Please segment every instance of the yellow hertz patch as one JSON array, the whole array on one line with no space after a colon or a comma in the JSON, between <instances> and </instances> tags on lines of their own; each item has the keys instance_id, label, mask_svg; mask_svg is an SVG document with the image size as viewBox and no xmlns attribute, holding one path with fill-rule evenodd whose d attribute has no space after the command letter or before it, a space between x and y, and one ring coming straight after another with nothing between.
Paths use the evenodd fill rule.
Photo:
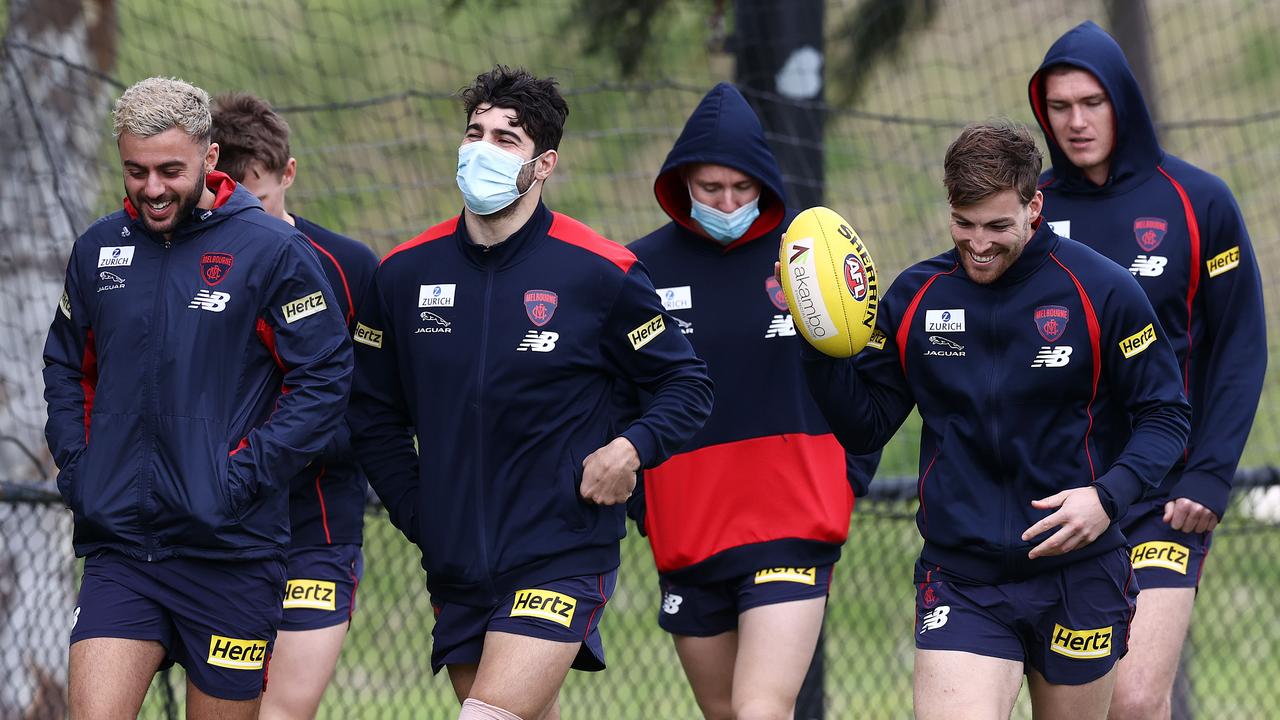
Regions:
<instances>
[{"instance_id":1,"label":"yellow hertz patch","mask_svg":"<svg viewBox=\"0 0 1280 720\"><path fill-rule=\"evenodd\" d=\"M1131 551L1131 561L1134 569L1147 568L1161 568L1177 572L1186 576L1188 566L1189 552L1187 547L1177 543L1161 541L1152 541L1137 545Z\"/></svg>"},{"instance_id":2,"label":"yellow hertz patch","mask_svg":"<svg viewBox=\"0 0 1280 720\"><path fill-rule=\"evenodd\" d=\"M638 327L628 333L628 338L636 351L664 332L665 328L665 322L662 314L657 316Z\"/></svg>"},{"instance_id":3,"label":"yellow hertz patch","mask_svg":"<svg viewBox=\"0 0 1280 720\"><path fill-rule=\"evenodd\" d=\"M877 328L872 333L867 342L867 346L879 350L883 349L887 339L886 334Z\"/></svg>"},{"instance_id":4,"label":"yellow hertz patch","mask_svg":"<svg viewBox=\"0 0 1280 720\"><path fill-rule=\"evenodd\" d=\"M332 611L336 609L336 587L334 582L311 579L291 579L287 583L283 604L284 609L311 609Z\"/></svg>"},{"instance_id":5,"label":"yellow hertz patch","mask_svg":"<svg viewBox=\"0 0 1280 720\"><path fill-rule=\"evenodd\" d=\"M1156 341L1156 335L1153 324L1150 323L1137 333L1126 338L1119 343L1119 347L1125 358L1130 358L1140 353Z\"/></svg>"},{"instance_id":6,"label":"yellow hertz patch","mask_svg":"<svg viewBox=\"0 0 1280 720\"><path fill-rule=\"evenodd\" d=\"M1209 277L1215 277L1238 267L1240 259L1240 254L1239 247L1235 246L1212 258L1206 261Z\"/></svg>"},{"instance_id":7,"label":"yellow hertz patch","mask_svg":"<svg viewBox=\"0 0 1280 720\"><path fill-rule=\"evenodd\" d=\"M207 663L213 665L226 668L240 670L259 670L263 668L266 655L267 640L245 640L212 635L210 641L210 645Z\"/></svg>"},{"instance_id":8,"label":"yellow hertz patch","mask_svg":"<svg viewBox=\"0 0 1280 720\"><path fill-rule=\"evenodd\" d=\"M1094 659L1108 657L1111 653L1112 627L1108 627L1086 630L1072 630L1055 623L1050 649L1058 654L1075 659Z\"/></svg>"},{"instance_id":9,"label":"yellow hertz patch","mask_svg":"<svg viewBox=\"0 0 1280 720\"><path fill-rule=\"evenodd\" d=\"M71 306L67 292L64 291L59 302L59 308L67 319L71 319Z\"/></svg>"},{"instance_id":10,"label":"yellow hertz patch","mask_svg":"<svg viewBox=\"0 0 1280 720\"><path fill-rule=\"evenodd\" d=\"M383 344L383 331L371 328L361 323L357 323L356 329L353 337L355 341L376 348L382 348Z\"/></svg>"},{"instance_id":11,"label":"yellow hertz patch","mask_svg":"<svg viewBox=\"0 0 1280 720\"><path fill-rule=\"evenodd\" d=\"M812 567L801 568L787 567L780 568L767 568L757 571L754 578L754 584L760 584L772 582L790 582L811 585L815 585L816 579L816 568Z\"/></svg>"},{"instance_id":12,"label":"yellow hertz patch","mask_svg":"<svg viewBox=\"0 0 1280 720\"><path fill-rule=\"evenodd\" d=\"M288 303L281 307L286 323L291 323L297 320L320 312L326 309L326 303L322 292L318 291Z\"/></svg>"},{"instance_id":13,"label":"yellow hertz patch","mask_svg":"<svg viewBox=\"0 0 1280 720\"><path fill-rule=\"evenodd\" d=\"M566 627L570 627L576 606L576 600L568 596L553 591L536 589L517 590L510 617L532 617L550 621Z\"/></svg>"}]
</instances>

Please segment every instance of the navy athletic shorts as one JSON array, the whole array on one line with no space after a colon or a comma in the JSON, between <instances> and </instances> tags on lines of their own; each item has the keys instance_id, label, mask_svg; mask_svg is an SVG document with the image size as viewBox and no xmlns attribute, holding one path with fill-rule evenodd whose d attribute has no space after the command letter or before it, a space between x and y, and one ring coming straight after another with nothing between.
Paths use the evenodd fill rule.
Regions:
<instances>
[{"instance_id":1,"label":"navy athletic shorts","mask_svg":"<svg viewBox=\"0 0 1280 720\"><path fill-rule=\"evenodd\" d=\"M1143 501L1134 505L1124 517L1121 528L1131 547L1131 560L1141 588L1194 588L1198 586L1211 543L1212 533L1187 533L1175 530L1163 520L1164 507L1167 497L1153 501Z\"/></svg>"},{"instance_id":2,"label":"navy athletic shorts","mask_svg":"<svg viewBox=\"0 0 1280 720\"><path fill-rule=\"evenodd\" d=\"M292 631L303 631L328 627L349 622L354 611L356 590L363 573L363 557L359 544L292 547L288 553L287 563L288 579L283 602L283 619L279 630Z\"/></svg>"},{"instance_id":3,"label":"navy athletic shorts","mask_svg":"<svg viewBox=\"0 0 1280 720\"><path fill-rule=\"evenodd\" d=\"M828 596L834 565L816 567L767 568L722 581L703 584L683 584L661 581L662 601L658 616L659 626L673 635L707 637L737 629L739 616L749 609L766 605Z\"/></svg>"},{"instance_id":4,"label":"navy athletic shorts","mask_svg":"<svg viewBox=\"0 0 1280 720\"><path fill-rule=\"evenodd\" d=\"M435 616L431 662L433 674L449 664L475 664L480 662L485 635L490 630L560 642L580 642L581 647L572 667L579 670L596 671L605 669L605 652L599 629L605 606L615 589L617 570L605 574L577 576L543 583L514 591L495 606L479 607L431 600Z\"/></svg>"},{"instance_id":5,"label":"navy athletic shorts","mask_svg":"<svg viewBox=\"0 0 1280 720\"><path fill-rule=\"evenodd\" d=\"M191 682L201 691L213 697L230 700L250 700L258 697L264 689L270 656L282 612L281 603L286 581L285 564L279 560L218 561L178 558L146 563L108 550L86 558L70 643L99 637L157 641L167 650L161 669L176 663L184 667Z\"/></svg>"},{"instance_id":6,"label":"navy athletic shorts","mask_svg":"<svg viewBox=\"0 0 1280 720\"><path fill-rule=\"evenodd\" d=\"M1029 579L997 585L970 584L949 577L945 569L917 562L917 586L915 637L916 649L958 651L1022 662L1036 669L1052 684L1081 685L1103 677L1127 652L1128 636L1138 590L1125 547Z\"/></svg>"}]
</instances>

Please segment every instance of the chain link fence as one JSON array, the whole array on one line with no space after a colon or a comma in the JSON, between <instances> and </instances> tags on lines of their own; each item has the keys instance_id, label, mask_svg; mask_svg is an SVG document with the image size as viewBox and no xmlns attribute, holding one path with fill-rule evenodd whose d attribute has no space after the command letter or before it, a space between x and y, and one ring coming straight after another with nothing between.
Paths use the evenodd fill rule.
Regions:
<instances>
[{"instance_id":1,"label":"chain link fence","mask_svg":"<svg viewBox=\"0 0 1280 720\"><path fill-rule=\"evenodd\" d=\"M1275 473L1243 473L1226 523L1215 533L1184 661L1184 718L1280 718L1280 687L1273 681L1280 671L1280 626L1271 620L1275 588L1280 586L1280 477ZM914 480L882 480L871 497L860 500L852 521L850 538L833 578L826 622L826 718L892 719L910 718L914 619L912 568L920 541L913 520ZM380 507L370 506L366 524L366 576L360 586L353 624L319 717L337 719L452 718L458 707L444 673L433 678L429 664L433 619L416 550L390 525ZM624 541L619 583L601 625L610 668L602 673L571 673L561 696L564 717L626 719L697 718L698 711L669 637L656 626L661 593L646 541L633 532ZM67 552L53 557L26 548L69 547L67 511L45 491L7 486L0 490L0 521L13 567L0 567L0 610L14 594L56 590L42 609L22 619L19 632L35 634L62 654L74 619L70 610L80 563ZM177 667L156 677L140 718L182 718L185 676ZM13 677L0 677L0 694L32 697L41 687L12 688ZM49 718L62 717L62 700L49 696L42 705ZM1014 717L1030 718L1029 702L1023 696ZM16 518L25 530L24 537L7 533ZM24 717L0 711L0 718Z\"/></svg>"},{"instance_id":2,"label":"chain link fence","mask_svg":"<svg viewBox=\"0 0 1280 720\"><path fill-rule=\"evenodd\" d=\"M560 164L546 191L549 204L624 243L667 221L652 198L652 179L691 109L714 82L734 79L735 2L626 2L600 26L588 22L613 0L224 0L98 0L76 3L0 0L0 477L25 483L5 486L0 504L0 720L56 719L65 715L65 644L74 606L76 566L70 555L70 518L49 495L53 468L44 445L39 353L59 294L70 244L94 217L120 206L119 163L106 120L112 99L129 84L149 75L179 76L213 92L248 90L271 100L291 122L300 177L289 194L290 209L385 251L460 208L452 177L463 119L454 91L498 61L559 78L571 108ZM1001 114L1033 125L1026 98L1026 82L1052 40L1084 18L1106 22L1117 7L1145 5L1148 92L1166 148L1226 179L1239 200L1255 245L1273 318L1280 299L1269 269L1280 268L1280 208L1274 182L1280 175L1280 4L1272 0L826 0L823 18L825 99L803 105L826 119L823 138L770 136L777 143L823 144L825 203L847 216L872 248L886 282L910 263L949 247L940 158L964 123ZM1198 718L1280 718L1280 651L1268 604L1280 577L1280 488L1267 471L1242 472L1249 484L1216 537L1186 659L1186 698ZM833 588L826 633L828 718L908 717L911 661L910 563L919 547L909 499L894 497L892 482L878 481L873 498L861 503ZM451 717L453 703L445 680L426 671L431 621L416 555L375 511L368 521L368 565L354 628L321 715L328 717ZM572 675L564 692L565 717L694 717L697 713L669 641L656 627L657 585L643 538L627 538L619 590L603 625L612 669L600 675ZM1280 383L1270 374L1242 468L1280 468ZM854 42L882 34L875 8L907 8L908 30L877 64ZM919 423L908 422L885 454L882 473L900 477L914 471ZM184 683L176 671L155 684L144 715L162 717L178 712ZM646 38L626 75L609 48ZM657 10L642 29L630 21L645 8ZM1257 350L1275 356L1278 334Z\"/></svg>"}]
</instances>

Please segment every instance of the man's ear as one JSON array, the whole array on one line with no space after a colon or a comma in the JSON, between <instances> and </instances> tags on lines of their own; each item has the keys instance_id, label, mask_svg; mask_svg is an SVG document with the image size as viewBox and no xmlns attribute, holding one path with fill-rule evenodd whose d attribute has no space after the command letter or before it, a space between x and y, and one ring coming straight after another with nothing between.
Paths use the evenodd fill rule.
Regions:
<instances>
[{"instance_id":1,"label":"man's ear","mask_svg":"<svg viewBox=\"0 0 1280 720\"><path fill-rule=\"evenodd\" d=\"M290 188L296 179L297 163L295 157L290 157L283 169L281 175L281 184L282 190L286 190Z\"/></svg>"}]
</instances>

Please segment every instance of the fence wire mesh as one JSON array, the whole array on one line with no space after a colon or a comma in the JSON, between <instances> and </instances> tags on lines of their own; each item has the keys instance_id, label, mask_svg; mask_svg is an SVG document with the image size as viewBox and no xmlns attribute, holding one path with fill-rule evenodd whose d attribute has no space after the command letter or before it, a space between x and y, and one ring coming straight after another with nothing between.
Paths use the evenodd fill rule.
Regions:
<instances>
[{"instance_id":1,"label":"fence wire mesh","mask_svg":"<svg viewBox=\"0 0 1280 720\"><path fill-rule=\"evenodd\" d=\"M714 82L733 78L734 2L633 2L658 9L632 75L623 76L611 54L587 52L594 39L625 40L589 24L592 0L429 2L418 0L98 0L82 3L0 0L0 476L51 489L53 469L44 445L39 352L61 288L63 266L74 238L95 216L119 207L119 166L107 119L112 99L127 85L149 75L179 76L212 91L249 90L273 101L291 124L300 177L289 196L291 209L384 251L458 209L453 162L463 119L454 92L497 61L559 77L572 109L548 202L623 243L665 222L651 193L652 179L691 109ZM964 122L1000 115L1031 123L1025 84L1052 40L1083 18L1106 22L1119 0L920 0L911 6L932 8L932 19L911 28L889 60L870 66L847 49L875 1L829 0L825 5L826 100L809 108L826 116L825 144L826 203L848 217L873 249L885 278L949 245L940 179L942 152ZM1151 71L1149 92L1166 148L1226 179L1240 202L1256 247L1273 316L1280 303L1269 269L1280 267L1280 204L1275 201L1274 177L1280 176L1280 4L1266 0L1147 0ZM1243 493L1216 538L1187 657L1197 717L1280 717L1276 631L1265 619L1276 577L1278 488ZM904 717L910 705L909 560L919 548L907 501L863 502L834 587L827 626L829 717ZM0 719L62 715L66 636L76 589L67 518L54 504L0 503ZM354 629L323 709L323 717L445 717L451 706L445 682L425 672L430 618L415 555L376 514L368 520L368 570ZM613 669L601 675L573 675L565 691L566 717L690 717L696 713L669 642L655 627L657 596L644 540L627 538L620 588L604 626ZM1260 468L1280 466L1280 405L1272 373L1242 466ZM887 451L881 473L895 477L912 472L918 434L910 422ZM163 717L167 700L158 681L144 715Z\"/></svg>"}]
</instances>

